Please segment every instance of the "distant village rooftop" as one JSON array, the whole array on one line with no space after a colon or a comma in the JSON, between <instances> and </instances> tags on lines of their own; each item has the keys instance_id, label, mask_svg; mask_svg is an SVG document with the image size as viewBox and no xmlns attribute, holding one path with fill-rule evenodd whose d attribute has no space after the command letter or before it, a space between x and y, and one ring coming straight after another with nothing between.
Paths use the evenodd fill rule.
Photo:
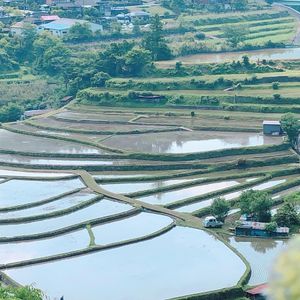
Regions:
<instances>
[{"instance_id":1,"label":"distant village rooftop","mask_svg":"<svg viewBox=\"0 0 300 300\"><path fill-rule=\"evenodd\" d=\"M56 15L44 15L46 16L41 16L41 21L46 22L55 21L60 19L60 17Z\"/></svg>"},{"instance_id":2,"label":"distant village rooftop","mask_svg":"<svg viewBox=\"0 0 300 300\"><path fill-rule=\"evenodd\" d=\"M41 31L46 30L44 31L49 31L54 35L58 36L62 36L66 34L70 29L73 26L79 23L80 24L88 24L93 32L100 31L104 30L103 29L102 25L101 25L84 20L62 18L59 19L45 24L43 24L39 26L39 30Z\"/></svg>"}]
</instances>

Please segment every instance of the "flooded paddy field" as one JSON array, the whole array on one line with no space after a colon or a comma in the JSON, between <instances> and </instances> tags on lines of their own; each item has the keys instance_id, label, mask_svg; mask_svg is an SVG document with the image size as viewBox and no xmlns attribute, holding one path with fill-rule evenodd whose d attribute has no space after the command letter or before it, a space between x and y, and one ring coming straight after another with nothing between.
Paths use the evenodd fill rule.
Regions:
<instances>
[{"instance_id":1,"label":"flooded paddy field","mask_svg":"<svg viewBox=\"0 0 300 300\"><path fill-rule=\"evenodd\" d=\"M8 131L6 130L0 129L0 138L1 142L0 149L7 150L22 151L26 152L51 153L60 153L73 154L71 153L82 154L101 153L101 150L88 146L76 143L74 143L48 138L25 135Z\"/></svg>"},{"instance_id":2,"label":"flooded paddy field","mask_svg":"<svg viewBox=\"0 0 300 300\"><path fill-rule=\"evenodd\" d=\"M258 239L255 250L251 250L253 242L227 238L225 242L214 232L203 231L201 216L197 217L197 210L209 209L216 195L224 198L231 203L246 189L265 190L280 189L271 196L276 197L298 189L300 185L298 165L299 159L291 149L283 143L283 138L266 136L256 132L188 131L193 128L214 123L210 112L198 112L204 119L188 125L191 119L182 115L166 116L136 112L118 111L112 108L100 110L84 107L83 111L75 110L61 111L47 118L42 117L7 125L12 130L23 131L27 134L16 133L0 128L0 257L0 269L21 284L34 284L50 297L76 300L87 299L142 299L164 299L234 287L248 271L242 257L250 263L252 274L249 285L264 282L267 277L268 264L284 245L277 241L274 250L256 251L259 246L269 249L265 242ZM233 112L236 129L239 123L246 128L260 128L261 114L248 115L243 119L241 113ZM126 130L171 128L184 125L186 131L134 134ZM85 130L111 131L111 134L84 133ZM30 121L43 125L50 128L40 128L30 125ZM68 129L82 130L80 133L68 132ZM231 213L238 212L237 207L231 206ZM235 148L234 153L228 152L222 150ZM215 112L219 119L223 118L220 112Z\"/></svg>"},{"instance_id":3,"label":"flooded paddy field","mask_svg":"<svg viewBox=\"0 0 300 300\"><path fill-rule=\"evenodd\" d=\"M117 113L101 112L103 113L93 113L72 111L68 110L70 111L66 111L60 112L54 115L54 118L58 120L73 121L84 121L92 123L94 122L105 121L110 121L117 122L115 121L123 122L127 122L134 118L136 115L132 113L128 112L121 115Z\"/></svg>"},{"instance_id":4,"label":"flooded paddy field","mask_svg":"<svg viewBox=\"0 0 300 300\"><path fill-rule=\"evenodd\" d=\"M155 189L167 186L183 183L190 181L192 179L179 179L177 180L172 180L149 182L135 182L123 183L101 184L100 186L105 189L114 193L127 194L142 191Z\"/></svg>"},{"instance_id":5,"label":"flooded paddy field","mask_svg":"<svg viewBox=\"0 0 300 300\"><path fill-rule=\"evenodd\" d=\"M78 179L52 181L43 181L25 180L17 179L15 180L11 180L1 184L0 187L0 193L1 201L0 206L1 208L18 205L37 202L46 199L57 196L61 194L73 191L80 188L84 188L86 186Z\"/></svg>"},{"instance_id":6,"label":"flooded paddy field","mask_svg":"<svg viewBox=\"0 0 300 300\"><path fill-rule=\"evenodd\" d=\"M239 182L234 180L226 181L200 185L193 186L191 187L164 193L160 193L144 197L138 199L142 201L153 204L165 205L174 202L187 198L191 197L198 196L214 191L227 188L227 187L231 187L239 184Z\"/></svg>"},{"instance_id":7,"label":"flooded paddy field","mask_svg":"<svg viewBox=\"0 0 300 300\"><path fill-rule=\"evenodd\" d=\"M112 243L124 241L145 236L160 230L169 225L173 222L173 219L165 216L154 214L146 213L142 213L138 215L118 221L110 223L103 225L95 226L91 227L95 237L95 243L99 245L111 244Z\"/></svg>"},{"instance_id":8,"label":"flooded paddy field","mask_svg":"<svg viewBox=\"0 0 300 300\"><path fill-rule=\"evenodd\" d=\"M226 287L235 285L245 270L245 264L222 243L205 232L193 229L183 228L176 228L155 239L111 250L75 258L71 260L65 260L35 266L9 270L5 273L22 283L27 284L33 282L38 282L40 288L53 297L58 297L62 295L62 290L65 297L75 300L86 298L92 300L101 298L106 299L140 299L141 293L144 299L163 299ZM180 284L173 284L180 279ZM228 276L222 276L224 271ZM221 265L223 272L219 272ZM68 278L67 282L62 278ZM116 282L119 287L116 289Z\"/></svg>"},{"instance_id":9,"label":"flooded paddy field","mask_svg":"<svg viewBox=\"0 0 300 300\"><path fill-rule=\"evenodd\" d=\"M245 51L229 52L218 53L200 54L184 56L176 58L176 60L172 61L162 61L157 64L161 67L165 67L175 65L176 61L180 61L185 64L189 64L210 63L220 63L228 61L237 60L241 60L244 55L247 55L252 61L263 60L263 59L270 60L292 60L299 59L300 53L300 48L285 48L281 49L269 49Z\"/></svg>"},{"instance_id":10,"label":"flooded paddy field","mask_svg":"<svg viewBox=\"0 0 300 300\"><path fill-rule=\"evenodd\" d=\"M39 220L23 223L17 222L20 224L4 224L0 225L0 229L3 237L19 237L25 235L30 235L39 234L51 231L55 231L65 227L78 224L83 222L88 224L90 220L102 218L128 211L133 208L129 205L108 200L104 199L94 204L76 211L65 214L61 216L56 217L48 218L44 220Z\"/></svg>"},{"instance_id":11,"label":"flooded paddy field","mask_svg":"<svg viewBox=\"0 0 300 300\"><path fill-rule=\"evenodd\" d=\"M28 167L32 166L45 168L49 167L62 167L66 168L68 167L71 169L75 167L83 167L92 168L109 166L116 167L120 166L129 167L129 168L134 165L138 166L143 164L146 168L151 169L151 166L157 166L158 168L161 166L168 166L177 164L177 162L175 161L168 162L168 161L163 162L155 160L143 160L121 159L105 159L93 158L93 155L91 155L86 158L79 158L75 159L69 158L45 158L31 154L31 156L26 155L22 155L0 154L0 163L3 163L13 167L18 165ZM184 162L182 164L190 164L193 162Z\"/></svg>"},{"instance_id":12,"label":"flooded paddy field","mask_svg":"<svg viewBox=\"0 0 300 300\"><path fill-rule=\"evenodd\" d=\"M33 177L42 178L57 178L75 176L71 173L63 173L57 172L57 173L33 171L30 172L26 171L20 171L9 169L0 169L0 176L7 177L21 177L25 178L28 177L35 178Z\"/></svg>"},{"instance_id":13,"label":"flooded paddy field","mask_svg":"<svg viewBox=\"0 0 300 300\"><path fill-rule=\"evenodd\" d=\"M88 247L89 243L89 235L86 229L56 237L35 241L23 242L4 244L0 244L0 263L11 263L33 259L53 255L55 255Z\"/></svg>"},{"instance_id":14,"label":"flooded paddy field","mask_svg":"<svg viewBox=\"0 0 300 300\"><path fill-rule=\"evenodd\" d=\"M8 212L0 212L0 220L2 219L6 220L9 219L29 217L38 217L42 215L61 211L62 210L74 207L80 204L86 203L97 195L91 193L87 191L81 191L58 199L45 204L30 208L17 210Z\"/></svg>"},{"instance_id":15,"label":"flooded paddy field","mask_svg":"<svg viewBox=\"0 0 300 300\"><path fill-rule=\"evenodd\" d=\"M268 281L273 261L280 253L285 247L288 241L284 240L267 239L251 238L231 237L229 240L231 245L235 247L246 258L250 264L251 268L251 276L248 284L252 286L264 283Z\"/></svg>"},{"instance_id":16,"label":"flooded paddy field","mask_svg":"<svg viewBox=\"0 0 300 300\"><path fill-rule=\"evenodd\" d=\"M51 129L55 129L55 128L59 129L64 128L66 132L69 130L73 130L88 131L97 132L105 134L107 132L111 133L116 132L121 132L119 133L127 132L131 132L161 130L167 130L170 128L163 126L143 125L129 124L131 123L123 124L95 124L80 122L71 122L73 121L66 122L59 120L50 118L46 119L34 120L34 125L40 126Z\"/></svg>"},{"instance_id":17,"label":"flooded paddy field","mask_svg":"<svg viewBox=\"0 0 300 300\"><path fill-rule=\"evenodd\" d=\"M180 208L176 209L176 211L183 212L191 213L200 209L202 209L210 206L213 202L215 198L210 198L212 199L203 200L200 202L180 207ZM285 182L287 180L283 179L279 179L281 180L271 180L261 184L255 185L250 189L256 190L260 190L262 191L272 187L276 186ZM222 198L226 200L230 200L238 198L245 190L240 190L238 191L226 194L222 194Z\"/></svg>"},{"instance_id":18,"label":"flooded paddy field","mask_svg":"<svg viewBox=\"0 0 300 300\"><path fill-rule=\"evenodd\" d=\"M261 134L251 133L238 133L199 131L197 132L178 132L166 133L144 134L134 136L132 135L113 137L101 142L108 147L124 149L132 151L151 153L183 153L202 152L216 150L242 147L266 145L271 144L277 144L282 143L282 138L267 137Z\"/></svg>"}]
</instances>

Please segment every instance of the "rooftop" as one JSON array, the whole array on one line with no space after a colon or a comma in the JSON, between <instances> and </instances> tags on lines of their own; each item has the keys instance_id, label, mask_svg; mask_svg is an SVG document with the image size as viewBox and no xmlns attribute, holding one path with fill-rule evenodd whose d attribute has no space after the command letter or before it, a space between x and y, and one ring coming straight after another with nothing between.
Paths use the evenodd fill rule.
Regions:
<instances>
[{"instance_id":1,"label":"rooftop","mask_svg":"<svg viewBox=\"0 0 300 300\"><path fill-rule=\"evenodd\" d=\"M48 30L65 30L69 29L76 24L84 24L86 23L90 25L92 31L102 30L102 26L85 20L72 19L62 18L57 20L56 20L46 24L41 25L40 28Z\"/></svg>"},{"instance_id":2,"label":"rooftop","mask_svg":"<svg viewBox=\"0 0 300 300\"><path fill-rule=\"evenodd\" d=\"M281 125L280 122L281 121L269 121L265 120L264 122L263 120L263 125Z\"/></svg>"},{"instance_id":3,"label":"rooftop","mask_svg":"<svg viewBox=\"0 0 300 300\"><path fill-rule=\"evenodd\" d=\"M55 21L60 19L60 17L56 15L47 15L45 16L41 16L41 21Z\"/></svg>"}]
</instances>

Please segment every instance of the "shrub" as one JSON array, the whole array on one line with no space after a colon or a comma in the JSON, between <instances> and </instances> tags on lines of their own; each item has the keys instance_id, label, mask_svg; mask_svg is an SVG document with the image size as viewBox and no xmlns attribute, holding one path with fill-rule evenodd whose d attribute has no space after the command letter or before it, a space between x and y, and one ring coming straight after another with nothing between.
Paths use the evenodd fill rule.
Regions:
<instances>
[{"instance_id":1,"label":"shrub","mask_svg":"<svg viewBox=\"0 0 300 300\"><path fill-rule=\"evenodd\" d=\"M238 169L239 168L245 168L247 165L247 161L244 159L239 159L237 162Z\"/></svg>"},{"instance_id":2,"label":"shrub","mask_svg":"<svg viewBox=\"0 0 300 300\"><path fill-rule=\"evenodd\" d=\"M277 223L275 222L271 222L267 224L265 228L266 231L271 232L275 232L277 228Z\"/></svg>"},{"instance_id":3,"label":"shrub","mask_svg":"<svg viewBox=\"0 0 300 300\"><path fill-rule=\"evenodd\" d=\"M279 88L279 84L280 86L279 82L273 82L272 85L273 90L278 90Z\"/></svg>"},{"instance_id":4,"label":"shrub","mask_svg":"<svg viewBox=\"0 0 300 300\"><path fill-rule=\"evenodd\" d=\"M280 100L281 99L281 95L279 94L273 94L274 101L275 100Z\"/></svg>"},{"instance_id":5,"label":"shrub","mask_svg":"<svg viewBox=\"0 0 300 300\"><path fill-rule=\"evenodd\" d=\"M9 103L8 105L4 106L0 109L0 122L12 122L20 119L23 113L23 109L18 105L13 103Z\"/></svg>"},{"instance_id":6,"label":"shrub","mask_svg":"<svg viewBox=\"0 0 300 300\"><path fill-rule=\"evenodd\" d=\"M203 32L199 32L195 34L195 37L200 40L206 39L205 38L206 36Z\"/></svg>"}]
</instances>

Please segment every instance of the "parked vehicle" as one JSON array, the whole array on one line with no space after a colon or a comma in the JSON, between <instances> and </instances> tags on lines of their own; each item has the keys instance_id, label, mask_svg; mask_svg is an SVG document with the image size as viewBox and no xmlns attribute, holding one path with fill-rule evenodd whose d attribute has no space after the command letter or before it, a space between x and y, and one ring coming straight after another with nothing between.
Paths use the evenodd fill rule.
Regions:
<instances>
[{"instance_id":1,"label":"parked vehicle","mask_svg":"<svg viewBox=\"0 0 300 300\"><path fill-rule=\"evenodd\" d=\"M218 221L214 216L209 216L204 219L203 224L205 228L218 228L222 227L223 223L223 222Z\"/></svg>"}]
</instances>

